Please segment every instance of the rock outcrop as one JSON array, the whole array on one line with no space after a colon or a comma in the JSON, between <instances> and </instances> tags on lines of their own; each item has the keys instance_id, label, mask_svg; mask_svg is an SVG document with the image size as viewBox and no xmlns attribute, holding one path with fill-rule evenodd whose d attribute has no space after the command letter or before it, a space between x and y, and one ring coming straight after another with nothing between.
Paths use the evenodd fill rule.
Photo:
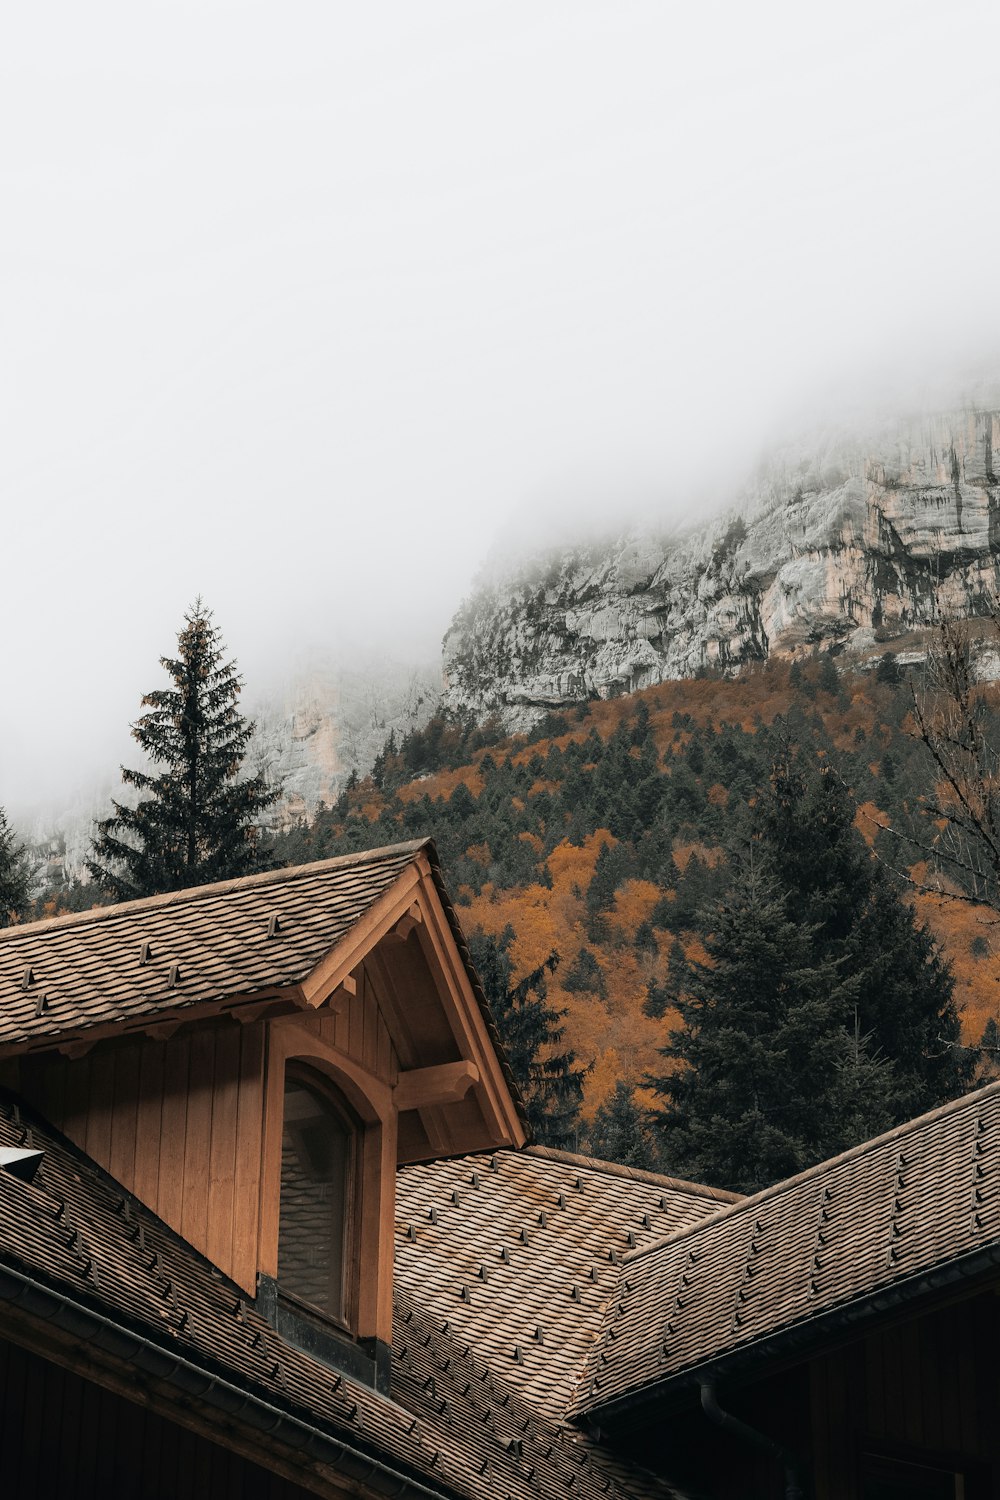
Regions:
<instances>
[{"instance_id":1,"label":"rock outcrop","mask_svg":"<svg viewBox=\"0 0 1000 1500\"><path fill-rule=\"evenodd\" d=\"M825 644L860 653L928 627L939 609L954 617L980 613L985 596L997 590L1000 549L1000 409L964 411L897 422L869 439L831 437L808 452L786 452L765 466L729 510L708 524L667 535L637 530L607 543L565 548L492 570L457 614L444 642L445 705L478 716L497 713L510 728L525 728L544 711L593 695L612 696L713 667L735 669L744 663Z\"/></svg>"}]
</instances>

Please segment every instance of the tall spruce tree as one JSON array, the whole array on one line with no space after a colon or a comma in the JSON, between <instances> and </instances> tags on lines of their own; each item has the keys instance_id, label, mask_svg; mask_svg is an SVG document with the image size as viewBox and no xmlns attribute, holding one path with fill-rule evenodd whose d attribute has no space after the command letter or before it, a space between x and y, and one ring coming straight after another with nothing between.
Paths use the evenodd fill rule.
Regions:
<instances>
[{"instance_id":1,"label":"tall spruce tree","mask_svg":"<svg viewBox=\"0 0 1000 1500\"><path fill-rule=\"evenodd\" d=\"M23 917L28 909L32 880L31 866L27 851L9 824L5 811L0 807L0 927L7 926Z\"/></svg>"},{"instance_id":2,"label":"tall spruce tree","mask_svg":"<svg viewBox=\"0 0 1000 1500\"><path fill-rule=\"evenodd\" d=\"M773 764L770 780L754 807L757 844L780 878L790 910L799 909L814 927L814 950L819 961L831 961L854 986L857 1023L876 1054L893 1062L893 1092L887 1103L899 1122L956 1096L971 1086L974 1061L959 1048L960 1022L954 999L952 974L926 927L919 921L900 884L872 854L854 823L856 805L837 771L786 753Z\"/></svg>"},{"instance_id":3,"label":"tall spruce tree","mask_svg":"<svg viewBox=\"0 0 1000 1500\"><path fill-rule=\"evenodd\" d=\"M672 1070L649 1081L667 1103L657 1118L664 1170L738 1191L750 1193L845 1147L849 1133L861 1129L860 1139L889 1123L881 1098L890 1067L873 1062L862 1037L850 1034L844 1018L853 1012L853 990L832 960L817 959L814 946L815 929L789 913L780 884L759 858L735 861L733 884L705 915L705 963L673 954L668 997L660 990L656 1000L676 1007L681 1020L662 1050Z\"/></svg>"},{"instance_id":4,"label":"tall spruce tree","mask_svg":"<svg viewBox=\"0 0 1000 1500\"><path fill-rule=\"evenodd\" d=\"M122 768L122 780L143 795L134 808L115 801L113 815L98 823L88 867L92 877L115 899L124 900L242 875L260 866L260 815L275 802L280 792L260 775L247 777L240 774L254 726L240 715L236 706L242 684L234 661L225 659L225 649L211 613L198 599L188 614L178 638L178 656L160 658L172 684L142 697L144 712L131 731L151 762L164 768L157 773Z\"/></svg>"},{"instance_id":5,"label":"tall spruce tree","mask_svg":"<svg viewBox=\"0 0 1000 1500\"><path fill-rule=\"evenodd\" d=\"M478 930L468 937L471 955L493 1013L510 1065L523 1096L530 1125L538 1143L561 1147L575 1146L585 1069L577 1066L574 1051L560 1047L564 1034L562 1014L546 1001L546 974L552 972L560 960L555 952L515 985L510 951L515 929L508 925L498 938Z\"/></svg>"}]
</instances>

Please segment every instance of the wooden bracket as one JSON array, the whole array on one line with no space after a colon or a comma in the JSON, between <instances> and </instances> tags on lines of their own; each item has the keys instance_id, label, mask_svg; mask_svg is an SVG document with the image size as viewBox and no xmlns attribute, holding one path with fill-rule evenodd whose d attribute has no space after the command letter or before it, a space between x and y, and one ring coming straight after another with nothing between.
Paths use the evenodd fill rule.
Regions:
<instances>
[{"instance_id":1,"label":"wooden bracket","mask_svg":"<svg viewBox=\"0 0 1000 1500\"><path fill-rule=\"evenodd\" d=\"M392 930L392 935L404 942L413 930L422 923L423 919L421 911L417 903L413 903L404 915L397 921Z\"/></svg>"},{"instance_id":2,"label":"wooden bracket","mask_svg":"<svg viewBox=\"0 0 1000 1500\"><path fill-rule=\"evenodd\" d=\"M57 1051L72 1061L80 1059L90 1051L97 1039L86 1038L63 1043L58 1046Z\"/></svg>"},{"instance_id":3,"label":"wooden bracket","mask_svg":"<svg viewBox=\"0 0 1000 1500\"><path fill-rule=\"evenodd\" d=\"M170 1039L187 1018L177 1018L144 1027L143 1034L156 1041L166 1041Z\"/></svg>"},{"instance_id":4,"label":"wooden bracket","mask_svg":"<svg viewBox=\"0 0 1000 1500\"><path fill-rule=\"evenodd\" d=\"M355 996L357 992L357 982L352 975L346 975L331 995L322 1008L336 1014L343 1011L351 997Z\"/></svg>"},{"instance_id":5,"label":"wooden bracket","mask_svg":"<svg viewBox=\"0 0 1000 1500\"><path fill-rule=\"evenodd\" d=\"M393 1093L394 1100L399 1111L444 1105L459 1102L480 1079L479 1069L471 1060L464 1060L410 1070L400 1074Z\"/></svg>"}]
</instances>

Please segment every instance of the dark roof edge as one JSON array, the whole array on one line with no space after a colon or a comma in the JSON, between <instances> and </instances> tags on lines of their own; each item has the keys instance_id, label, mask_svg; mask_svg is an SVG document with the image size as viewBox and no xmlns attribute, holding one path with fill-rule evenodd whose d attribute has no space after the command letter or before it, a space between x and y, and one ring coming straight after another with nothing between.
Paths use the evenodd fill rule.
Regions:
<instances>
[{"instance_id":1,"label":"dark roof edge","mask_svg":"<svg viewBox=\"0 0 1000 1500\"><path fill-rule=\"evenodd\" d=\"M624 1392L602 1404L597 1396L570 1407L569 1414L589 1422L613 1422L664 1396L682 1392L706 1376L738 1374L748 1368L802 1349L804 1356L831 1333L874 1319L921 1297L945 1290L960 1282L981 1278L1000 1267L1000 1240L989 1244L871 1291L816 1316L801 1319L774 1332L659 1379Z\"/></svg>"},{"instance_id":2,"label":"dark roof edge","mask_svg":"<svg viewBox=\"0 0 1000 1500\"><path fill-rule=\"evenodd\" d=\"M433 839L428 837L417 842L413 849L423 851L427 857L438 896L498 1060L507 1086L527 1137L527 1145L532 1142L533 1134L520 1088L514 1076L491 1008L473 964L469 947L444 880L442 869ZM394 846L398 852L407 846Z\"/></svg>"},{"instance_id":3,"label":"dark roof edge","mask_svg":"<svg viewBox=\"0 0 1000 1500\"><path fill-rule=\"evenodd\" d=\"M105 906L96 906L86 911L62 914L0 929L0 943L56 928L72 927L146 910L158 910L164 907L227 894L244 889L276 884L288 884L348 865L366 865L408 854L415 855L433 843L427 837L296 866L285 866L227 880L163 893Z\"/></svg>"},{"instance_id":4,"label":"dark roof edge","mask_svg":"<svg viewBox=\"0 0 1000 1500\"><path fill-rule=\"evenodd\" d=\"M635 1168L558 1148L535 1144L524 1148L527 1154L559 1162L604 1175L615 1176L697 1197L707 1198L723 1205L728 1205L744 1201L743 1196L726 1190L685 1180L643 1169Z\"/></svg>"},{"instance_id":5,"label":"dark roof edge","mask_svg":"<svg viewBox=\"0 0 1000 1500\"><path fill-rule=\"evenodd\" d=\"M392 1496L429 1497L433 1500L455 1495L455 1490L434 1488L376 1455L359 1448L304 1417L282 1408L258 1393L161 1344L14 1267L2 1263L0 1267L0 1302L20 1307L36 1323L39 1318L85 1342L95 1344L112 1357L150 1377L170 1383L200 1403L215 1407L229 1420L244 1421L246 1426L361 1482Z\"/></svg>"},{"instance_id":6,"label":"dark roof edge","mask_svg":"<svg viewBox=\"0 0 1000 1500\"><path fill-rule=\"evenodd\" d=\"M647 1256L716 1224L723 1218L745 1211L754 1213L760 1205L807 1181L820 1179L828 1172L846 1162L859 1159L893 1141L903 1139L927 1125L1000 1092L1000 1078L980 1089L954 1099L839 1154L734 1202L723 1204L717 1213L694 1224L677 1230L623 1257L622 1265L627 1266Z\"/></svg>"}]
</instances>

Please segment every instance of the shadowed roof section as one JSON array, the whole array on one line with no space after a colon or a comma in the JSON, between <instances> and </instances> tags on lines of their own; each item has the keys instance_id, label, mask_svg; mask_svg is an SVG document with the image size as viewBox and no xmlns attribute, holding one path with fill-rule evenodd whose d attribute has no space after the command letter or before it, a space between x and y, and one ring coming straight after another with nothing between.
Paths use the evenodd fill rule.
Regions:
<instances>
[{"instance_id":1,"label":"shadowed roof section","mask_svg":"<svg viewBox=\"0 0 1000 1500\"><path fill-rule=\"evenodd\" d=\"M620 1260L631 1248L661 1240L666 1233L694 1225L736 1199L734 1194L536 1146L519 1152L506 1150L405 1168L397 1176L395 1283L472 1344L496 1371L507 1371L533 1406L555 1419L563 1415L599 1332L608 1299L617 1291Z\"/></svg>"},{"instance_id":2,"label":"shadowed roof section","mask_svg":"<svg viewBox=\"0 0 1000 1500\"><path fill-rule=\"evenodd\" d=\"M10 1096L0 1096L0 1147L42 1150L42 1163L32 1183L0 1171L0 1306L4 1307L5 1335L17 1339L36 1330L71 1365L85 1347L92 1379L135 1358L145 1395L168 1396L177 1359L203 1372L198 1403L206 1410L217 1377L268 1407L266 1430L247 1429L254 1443L267 1441L281 1412L392 1467L397 1479L411 1477L435 1494L494 1500L546 1500L571 1494L590 1500L616 1493L639 1500L669 1500L674 1493L665 1483L605 1456L586 1436L545 1419L461 1337L402 1293L396 1310L391 1400L285 1342L235 1285L81 1152L31 1117ZM95 1345L87 1343L87 1313L110 1319L123 1336L104 1331ZM248 1404L229 1401L222 1428L241 1430ZM182 1408L191 1400L182 1384L177 1397ZM407 1493L399 1482L391 1493Z\"/></svg>"},{"instance_id":3,"label":"shadowed roof section","mask_svg":"<svg viewBox=\"0 0 1000 1500\"><path fill-rule=\"evenodd\" d=\"M632 1402L706 1370L762 1356L796 1334L808 1342L810 1325L822 1326L824 1319L865 1316L938 1279L981 1273L1000 1258L1000 1084L993 1084L742 1201L625 1259L572 1409L610 1420Z\"/></svg>"}]
</instances>

